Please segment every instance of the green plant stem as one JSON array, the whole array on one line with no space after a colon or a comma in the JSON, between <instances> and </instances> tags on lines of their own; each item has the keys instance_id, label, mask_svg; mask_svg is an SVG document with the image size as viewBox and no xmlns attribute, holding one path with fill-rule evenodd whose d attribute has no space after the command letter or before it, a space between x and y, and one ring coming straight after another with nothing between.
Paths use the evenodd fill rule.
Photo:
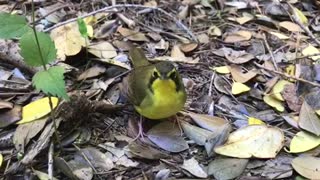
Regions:
<instances>
[{"instance_id":1,"label":"green plant stem","mask_svg":"<svg viewBox=\"0 0 320 180\"><path fill-rule=\"evenodd\" d=\"M36 31L35 23L35 15L34 4L34 0L32 0L31 4L32 6L32 27L36 42L40 56L42 63L42 65L45 71L47 71L46 64L42 55L42 51L41 50L40 45ZM53 109L52 96L50 95L48 95L49 101L49 105L51 110L50 115L53 122L54 127L55 131L54 133L57 141L61 148L61 142L59 136L58 137L57 127L54 115Z\"/></svg>"}]
</instances>

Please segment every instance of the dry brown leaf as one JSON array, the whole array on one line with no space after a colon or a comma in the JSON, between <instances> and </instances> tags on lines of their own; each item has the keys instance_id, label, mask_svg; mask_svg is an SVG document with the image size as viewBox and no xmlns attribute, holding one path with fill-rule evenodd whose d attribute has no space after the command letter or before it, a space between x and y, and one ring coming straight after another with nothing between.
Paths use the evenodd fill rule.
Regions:
<instances>
[{"instance_id":1,"label":"dry brown leaf","mask_svg":"<svg viewBox=\"0 0 320 180\"><path fill-rule=\"evenodd\" d=\"M257 71L254 69L247 71L249 72L244 73L242 72L242 68L240 66L234 65L230 65L229 67L231 74L233 78L236 82L244 83L250 80L256 76L257 75Z\"/></svg>"},{"instance_id":2,"label":"dry brown leaf","mask_svg":"<svg viewBox=\"0 0 320 180\"><path fill-rule=\"evenodd\" d=\"M69 23L69 24L59 27L53 30L52 31L50 35L53 40L54 40L55 46L57 50L57 55L60 60L65 60L66 56L70 56L75 55L80 52L81 48L85 46L86 45L85 40L85 38L80 34L77 23Z\"/></svg>"},{"instance_id":3,"label":"dry brown leaf","mask_svg":"<svg viewBox=\"0 0 320 180\"><path fill-rule=\"evenodd\" d=\"M84 72L81 74L80 75L77 79L79 81L90 78L98 76L104 73L105 73L106 69L105 67L98 66L94 66L88 69Z\"/></svg>"},{"instance_id":4,"label":"dry brown leaf","mask_svg":"<svg viewBox=\"0 0 320 180\"><path fill-rule=\"evenodd\" d=\"M0 109L12 109L13 107L13 103L5 101L0 99Z\"/></svg>"},{"instance_id":5,"label":"dry brown leaf","mask_svg":"<svg viewBox=\"0 0 320 180\"><path fill-rule=\"evenodd\" d=\"M115 48L108 42L104 41L106 42L100 42L96 44L91 44L89 47L88 51L94 55L100 58L106 58L106 59L115 57L116 55L117 57L117 52Z\"/></svg>"},{"instance_id":6,"label":"dry brown leaf","mask_svg":"<svg viewBox=\"0 0 320 180\"><path fill-rule=\"evenodd\" d=\"M117 30L123 37L128 39L132 41L145 42L149 42L149 40L143 33L135 31L128 29L127 28L119 27Z\"/></svg>"},{"instance_id":7,"label":"dry brown leaf","mask_svg":"<svg viewBox=\"0 0 320 180\"><path fill-rule=\"evenodd\" d=\"M282 21L284 22L280 22L279 25L280 26L288 30L288 31L295 32L304 32L300 27L300 26L296 24L289 21Z\"/></svg>"},{"instance_id":8,"label":"dry brown leaf","mask_svg":"<svg viewBox=\"0 0 320 180\"><path fill-rule=\"evenodd\" d=\"M222 51L227 60L232 63L237 64L242 64L247 62L253 59L254 57L253 55L244 51L237 51L230 48L221 48Z\"/></svg>"},{"instance_id":9,"label":"dry brown leaf","mask_svg":"<svg viewBox=\"0 0 320 180\"><path fill-rule=\"evenodd\" d=\"M283 132L279 129L274 127L270 127L265 125L251 125L246 127L239 129L232 133L230 135L226 143L223 145L215 148L215 152L219 154L232 157L245 158L249 158L253 157L258 158L274 158L281 149L284 143L284 136Z\"/></svg>"},{"instance_id":10,"label":"dry brown leaf","mask_svg":"<svg viewBox=\"0 0 320 180\"><path fill-rule=\"evenodd\" d=\"M300 127L301 128L305 130L318 136L320 135L320 120L318 116L317 116L315 112L309 104L305 101L304 101L301 108L300 112L299 121L298 123Z\"/></svg>"},{"instance_id":11,"label":"dry brown leaf","mask_svg":"<svg viewBox=\"0 0 320 180\"><path fill-rule=\"evenodd\" d=\"M194 50L198 47L198 44L196 43L190 43L186 44L182 44L180 47L180 48L184 53L188 53Z\"/></svg>"},{"instance_id":12,"label":"dry brown leaf","mask_svg":"<svg viewBox=\"0 0 320 180\"><path fill-rule=\"evenodd\" d=\"M228 43L232 43L244 41L247 41L251 39L252 35L250 31L246 31L242 30L228 35L225 37L224 42Z\"/></svg>"},{"instance_id":13,"label":"dry brown leaf","mask_svg":"<svg viewBox=\"0 0 320 180\"><path fill-rule=\"evenodd\" d=\"M320 175L320 170L319 172L320 166L320 158L309 156L299 156L301 157L296 157L296 158L292 160L291 164L296 171L301 175L307 178L314 179L314 180L319 179Z\"/></svg>"}]
</instances>

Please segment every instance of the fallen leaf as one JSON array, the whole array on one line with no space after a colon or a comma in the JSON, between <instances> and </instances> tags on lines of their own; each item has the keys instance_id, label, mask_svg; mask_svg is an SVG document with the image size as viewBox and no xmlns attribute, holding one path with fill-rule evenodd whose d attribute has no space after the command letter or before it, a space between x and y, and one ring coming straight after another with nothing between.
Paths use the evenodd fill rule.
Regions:
<instances>
[{"instance_id":1,"label":"fallen leaf","mask_svg":"<svg viewBox=\"0 0 320 180\"><path fill-rule=\"evenodd\" d=\"M207 33L209 34L207 35L214 36L221 36L222 35L222 31L221 31L219 27L218 29L218 27L214 25L215 26L210 26Z\"/></svg>"},{"instance_id":2,"label":"fallen leaf","mask_svg":"<svg viewBox=\"0 0 320 180\"><path fill-rule=\"evenodd\" d=\"M111 159L107 157L104 153L100 152L98 149L91 147L89 147L87 148L82 149L75 155L75 159L79 158L80 159L82 158L84 162L90 163L86 161L89 160L91 165L96 168L97 168L102 171L108 171L115 167ZM86 158L82 156L84 156L85 154Z\"/></svg>"},{"instance_id":3,"label":"fallen leaf","mask_svg":"<svg viewBox=\"0 0 320 180\"><path fill-rule=\"evenodd\" d=\"M302 97L301 99L297 93L297 88L295 84L291 83L292 84L285 85L285 87L281 94L283 98L286 102L287 103L289 108L294 111L297 112L299 112L301 108L303 102Z\"/></svg>"},{"instance_id":4,"label":"fallen leaf","mask_svg":"<svg viewBox=\"0 0 320 180\"><path fill-rule=\"evenodd\" d=\"M269 31L269 33L277 37L282 40L286 40L290 38L290 37L285 35L281 33Z\"/></svg>"},{"instance_id":5,"label":"fallen leaf","mask_svg":"<svg viewBox=\"0 0 320 180\"><path fill-rule=\"evenodd\" d=\"M149 39L145 36L146 35L140 32L133 31L129 29L121 27L120 26L117 30L123 37L128 39L132 41L145 42L149 42Z\"/></svg>"},{"instance_id":6,"label":"fallen leaf","mask_svg":"<svg viewBox=\"0 0 320 180\"><path fill-rule=\"evenodd\" d=\"M66 56L70 56L75 55L80 52L81 49L86 45L85 40L80 33L78 29L78 24L76 23L69 23L69 24L59 27L53 30L52 30L50 35L53 40L54 40L55 46L57 50L57 55L59 59L64 60L65 60Z\"/></svg>"},{"instance_id":7,"label":"fallen leaf","mask_svg":"<svg viewBox=\"0 0 320 180\"><path fill-rule=\"evenodd\" d=\"M313 109L311 107L306 101L304 101L301 108L300 112L299 121L298 123L300 128L304 129L305 130L318 136L320 135L320 120Z\"/></svg>"},{"instance_id":8,"label":"fallen leaf","mask_svg":"<svg viewBox=\"0 0 320 180\"><path fill-rule=\"evenodd\" d=\"M106 68L102 66L93 66L83 72L82 75L81 73L77 79L77 81L79 81L95 77L100 75L106 72Z\"/></svg>"},{"instance_id":9,"label":"fallen leaf","mask_svg":"<svg viewBox=\"0 0 320 180\"><path fill-rule=\"evenodd\" d=\"M240 66L234 65L230 65L229 67L232 77L236 82L245 83L253 78L257 75L257 71L254 69L250 70L245 73L242 72L242 68Z\"/></svg>"},{"instance_id":10,"label":"fallen leaf","mask_svg":"<svg viewBox=\"0 0 320 180\"><path fill-rule=\"evenodd\" d=\"M7 110L1 110L0 117L0 128L3 128L15 123L21 119L22 115L22 107L18 105L15 105L14 108Z\"/></svg>"},{"instance_id":11,"label":"fallen leaf","mask_svg":"<svg viewBox=\"0 0 320 180\"><path fill-rule=\"evenodd\" d=\"M145 159L155 160L165 158L169 157L168 156L168 155L152 147L145 144L139 144L135 142L133 142L128 145L129 152L133 154L135 157Z\"/></svg>"},{"instance_id":12,"label":"fallen leaf","mask_svg":"<svg viewBox=\"0 0 320 180\"><path fill-rule=\"evenodd\" d=\"M265 123L261 120L254 117L248 117L248 125L265 125Z\"/></svg>"},{"instance_id":13,"label":"fallen leaf","mask_svg":"<svg viewBox=\"0 0 320 180\"><path fill-rule=\"evenodd\" d=\"M231 88L230 83L225 80L225 79L218 75L215 75L214 80L214 86L219 92L229 95L229 89Z\"/></svg>"},{"instance_id":14,"label":"fallen leaf","mask_svg":"<svg viewBox=\"0 0 320 180\"><path fill-rule=\"evenodd\" d=\"M24 153L24 149L25 147L33 137L34 137L42 130L45 125L48 118L47 116L35 121L29 123L21 124L16 128L13 139L13 142L17 151Z\"/></svg>"},{"instance_id":15,"label":"fallen leaf","mask_svg":"<svg viewBox=\"0 0 320 180\"><path fill-rule=\"evenodd\" d=\"M3 156L0 152L0 168L1 168L3 161Z\"/></svg>"},{"instance_id":16,"label":"fallen leaf","mask_svg":"<svg viewBox=\"0 0 320 180\"><path fill-rule=\"evenodd\" d=\"M180 48L184 53L188 53L194 50L198 47L198 44L196 43L190 43L186 44L182 44L180 47Z\"/></svg>"},{"instance_id":17,"label":"fallen leaf","mask_svg":"<svg viewBox=\"0 0 320 180\"><path fill-rule=\"evenodd\" d=\"M211 68L218 73L223 74L229 74L230 73L229 66L221 66L217 67Z\"/></svg>"},{"instance_id":18,"label":"fallen leaf","mask_svg":"<svg viewBox=\"0 0 320 180\"><path fill-rule=\"evenodd\" d=\"M5 101L0 99L0 110L3 109L12 109L13 107L13 103Z\"/></svg>"},{"instance_id":19,"label":"fallen leaf","mask_svg":"<svg viewBox=\"0 0 320 180\"><path fill-rule=\"evenodd\" d=\"M42 98L30 103L22 108L22 120L21 120L16 124L21 124L30 122L38 119L42 117L43 117L51 112L51 109L49 103L49 98L48 97ZM59 99L55 97L51 97L53 109L58 105Z\"/></svg>"},{"instance_id":20,"label":"fallen leaf","mask_svg":"<svg viewBox=\"0 0 320 180\"><path fill-rule=\"evenodd\" d=\"M281 101L285 101L284 100L281 94L285 88L285 86L291 84L289 81L283 80L278 81L273 87L272 90L272 96L276 99Z\"/></svg>"},{"instance_id":21,"label":"fallen leaf","mask_svg":"<svg viewBox=\"0 0 320 180\"><path fill-rule=\"evenodd\" d=\"M219 154L232 157L243 158L252 158L250 157L259 158L274 158L281 149L283 145L284 141L284 136L283 132L279 129L274 127L270 127L265 125L252 125L237 130L231 133L226 143L223 145L215 148L215 152Z\"/></svg>"},{"instance_id":22,"label":"fallen leaf","mask_svg":"<svg viewBox=\"0 0 320 180\"><path fill-rule=\"evenodd\" d=\"M320 137L318 137L310 133L308 133L304 131L300 131L293 137L290 143L290 153L299 153L307 151L312 149L320 145Z\"/></svg>"},{"instance_id":23,"label":"fallen leaf","mask_svg":"<svg viewBox=\"0 0 320 180\"><path fill-rule=\"evenodd\" d=\"M230 48L223 48L219 49L221 50L223 54L229 62L236 64L242 64L247 62L255 58L254 57L252 54L251 54L244 51L237 51Z\"/></svg>"},{"instance_id":24,"label":"fallen leaf","mask_svg":"<svg viewBox=\"0 0 320 180\"><path fill-rule=\"evenodd\" d=\"M301 157L297 157L292 160L291 164L296 171L301 175L307 178L312 179L319 179L320 175L320 170L319 172L320 166L320 158L309 156L299 156Z\"/></svg>"},{"instance_id":25,"label":"fallen leaf","mask_svg":"<svg viewBox=\"0 0 320 180\"><path fill-rule=\"evenodd\" d=\"M307 17L302 13L304 12L302 12L298 9L294 7L292 7L294 13L293 13L295 18L299 21L304 25L307 27L308 27L308 21Z\"/></svg>"},{"instance_id":26,"label":"fallen leaf","mask_svg":"<svg viewBox=\"0 0 320 180\"><path fill-rule=\"evenodd\" d=\"M88 47L88 51L92 54L98 57L103 59L103 58L107 59L116 57L117 56L117 52L115 48L109 42L105 41L106 42L101 42L96 44L92 44Z\"/></svg>"},{"instance_id":27,"label":"fallen leaf","mask_svg":"<svg viewBox=\"0 0 320 180\"><path fill-rule=\"evenodd\" d=\"M216 178L214 179L222 180L233 179L238 177L242 174L246 167L249 161L248 159L241 159L233 158L224 157L220 158L215 158L208 166L208 175L212 175Z\"/></svg>"},{"instance_id":28,"label":"fallen leaf","mask_svg":"<svg viewBox=\"0 0 320 180\"><path fill-rule=\"evenodd\" d=\"M213 132L215 132L219 131L223 129L227 126L230 126L228 121L222 118L214 116L212 116L204 114L200 114L192 113L191 112L187 114L200 126L204 128Z\"/></svg>"},{"instance_id":29,"label":"fallen leaf","mask_svg":"<svg viewBox=\"0 0 320 180\"><path fill-rule=\"evenodd\" d=\"M225 37L224 42L229 43L233 43L237 42L246 41L250 40L252 36L251 32L249 31L240 30L240 31L230 34Z\"/></svg>"},{"instance_id":30,"label":"fallen leaf","mask_svg":"<svg viewBox=\"0 0 320 180\"><path fill-rule=\"evenodd\" d=\"M280 22L279 25L280 26L288 30L288 31L295 32L304 32L300 27L300 26L296 24L289 21L282 21L284 22Z\"/></svg>"},{"instance_id":31,"label":"fallen leaf","mask_svg":"<svg viewBox=\"0 0 320 180\"><path fill-rule=\"evenodd\" d=\"M307 46L307 47L302 50L302 54L305 56L309 56L311 59L315 61L319 59L320 57L320 55L316 56L311 56L314 54L319 54L320 52L319 50L310 44Z\"/></svg>"},{"instance_id":32,"label":"fallen leaf","mask_svg":"<svg viewBox=\"0 0 320 180\"><path fill-rule=\"evenodd\" d=\"M184 138L180 136L181 132L177 126L170 122L163 122L158 124L153 127L148 131L147 136L151 141L161 148L167 151L172 152L180 152L185 150L189 148L188 144L187 143L184 139Z\"/></svg>"},{"instance_id":33,"label":"fallen leaf","mask_svg":"<svg viewBox=\"0 0 320 180\"><path fill-rule=\"evenodd\" d=\"M39 179L40 180L46 180L50 179L48 174L34 169L32 169L32 170ZM52 180L59 180L57 178L53 177Z\"/></svg>"},{"instance_id":34,"label":"fallen leaf","mask_svg":"<svg viewBox=\"0 0 320 180\"><path fill-rule=\"evenodd\" d=\"M181 167L189 172L193 175L200 178L207 178L208 175L207 174L203 169L204 168L201 168L197 160L193 158L187 160L184 160L182 167L181 165Z\"/></svg>"},{"instance_id":35,"label":"fallen leaf","mask_svg":"<svg viewBox=\"0 0 320 180\"><path fill-rule=\"evenodd\" d=\"M242 93L250 91L251 88L242 83L238 82L234 82L232 85L232 89L231 91L233 95L237 95Z\"/></svg>"},{"instance_id":36,"label":"fallen leaf","mask_svg":"<svg viewBox=\"0 0 320 180\"><path fill-rule=\"evenodd\" d=\"M263 97L263 101L270 106L276 109L277 111L282 112L284 111L284 107L281 101L278 100L272 97L271 95L267 94Z\"/></svg>"}]
</instances>

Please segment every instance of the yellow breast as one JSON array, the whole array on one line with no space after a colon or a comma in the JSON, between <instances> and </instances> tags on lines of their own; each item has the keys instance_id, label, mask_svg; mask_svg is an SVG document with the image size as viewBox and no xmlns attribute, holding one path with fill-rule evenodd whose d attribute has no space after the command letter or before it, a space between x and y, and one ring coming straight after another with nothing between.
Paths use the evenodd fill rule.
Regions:
<instances>
[{"instance_id":1,"label":"yellow breast","mask_svg":"<svg viewBox=\"0 0 320 180\"><path fill-rule=\"evenodd\" d=\"M176 86L174 82L171 79L165 80L158 79L154 81L152 85L153 93L151 91L149 92L147 97L143 100L140 106L136 106L136 110L142 115L150 119L160 119L169 117L175 114L182 109L186 100L186 97L185 92L179 91L176 90Z\"/></svg>"}]
</instances>

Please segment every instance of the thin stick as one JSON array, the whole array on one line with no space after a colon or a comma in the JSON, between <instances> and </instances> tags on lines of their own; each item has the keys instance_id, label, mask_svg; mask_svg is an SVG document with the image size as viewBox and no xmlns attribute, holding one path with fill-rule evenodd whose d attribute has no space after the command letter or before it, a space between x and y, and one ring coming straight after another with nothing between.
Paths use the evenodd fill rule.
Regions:
<instances>
[{"instance_id":1,"label":"thin stick","mask_svg":"<svg viewBox=\"0 0 320 180\"><path fill-rule=\"evenodd\" d=\"M268 51L270 55L274 66L277 71L278 71L278 67L273 53L267 41L265 33L263 33L263 39Z\"/></svg>"},{"instance_id":2,"label":"thin stick","mask_svg":"<svg viewBox=\"0 0 320 180\"><path fill-rule=\"evenodd\" d=\"M320 87L320 84L314 82L308 81L308 80L293 76L287 74L274 70L266 68L263 66L255 62L254 63L257 67L258 65L258 67L271 72L285 77L290 79L294 79L298 81L299 81L312 85L316 87Z\"/></svg>"},{"instance_id":3,"label":"thin stick","mask_svg":"<svg viewBox=\"0 0 320 180\"><path fill-rule=\"evenodd\" d=\"M131 4L122 4L120 5L116 5L107 7L94 11L82 16L80 16L76 18L70 19L66 21L59 23L51 27L44 30L44 32L47 32L52 30L56 28L67 24L73 22L77 21L78 18L83 18L88 17L101 12L117 12L119 11L115 9L118 8L141 8L155 10L160 12L174 20L178 27L179 27L185 31L194 41L198 41L196 37L181 21L174 16L164 10L160 8L154 7L150 7L141 5Z\"/></svg>"},{"instance_id":4,"label":"thin stick","mask_svg":"<svg viewBox=\"0 0 320 180\"><path fill-rule=\"evenodd\" d=\"M48 175L50 180L54 179L53 178L53 161L54 145L52 141L49 148L48 157Z\"/></svg>"}]
</instances>

